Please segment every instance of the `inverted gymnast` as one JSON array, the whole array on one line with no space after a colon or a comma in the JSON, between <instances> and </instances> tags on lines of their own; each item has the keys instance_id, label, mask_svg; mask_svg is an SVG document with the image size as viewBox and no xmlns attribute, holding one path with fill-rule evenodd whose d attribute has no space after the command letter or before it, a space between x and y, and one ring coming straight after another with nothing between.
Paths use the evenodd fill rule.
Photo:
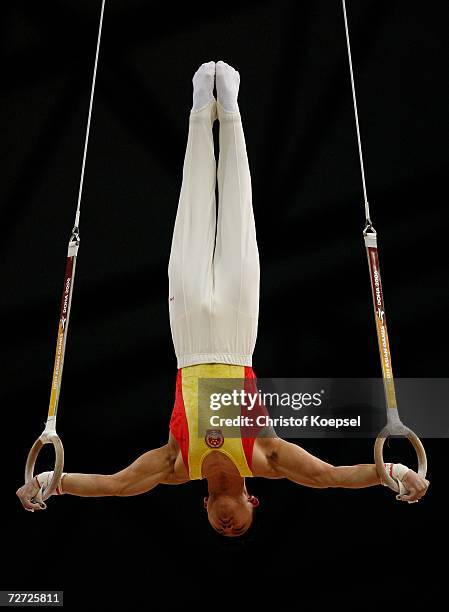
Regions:
<instances>
[{"instance_id":1,"label":"inverted gymnast","mask_svg":"<svg viewBox=\"0 0 449 612\"><path fill-rule=\"evenodd\" d=\"M168 442L163 447L146 452L123 470L109 475L73 473L63 473L56 493L90 497L111 496L131 496L146 493L160 484L181 484L198 479L207 479L208 493L204 505L210 524L217 532L226 536L240 536L250 528L258 499L247 491L245 477L286 478L300 485L317 488L337 487L357 489L382 484L374 464L335 467L310 454L300 447L276 436L225 438L215 430L204 436L198 436L198 379L256 379L252 367L252 356L257 335L259 294L259 259L252 205L251 182L242 122L237 101L240 81L240 74L226 63L219 61L202 64L193 77L193 106L190 113L188 138L183 170L183 177L169 263L169 308L171 329L178 366L174 409L171 416ZM418 501L426 492L430 482L402 464L387 464L389 472L399 486L399 499L410 502ZM43 472L17 490L17 494L24 508L30 511L46 508L35 496L49 485L53 472ZM220 121L218 170L215 161L212 127L216 119ZM215 190L218 181L219 205L216 213ZM215 82L217 99L213 96Z\"/></svg>"}]
</instances>

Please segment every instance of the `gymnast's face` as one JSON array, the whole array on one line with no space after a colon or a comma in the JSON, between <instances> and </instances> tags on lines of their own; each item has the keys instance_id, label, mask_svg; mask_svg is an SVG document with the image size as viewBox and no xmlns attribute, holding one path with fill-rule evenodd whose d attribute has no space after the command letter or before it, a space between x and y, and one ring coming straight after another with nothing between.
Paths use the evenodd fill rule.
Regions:
<instances>
[{"instance_id":1,"label":"gymnast's face","mask_svg":"<svg viewBox=\"0 0 449 612\"><path fill-rule=\"evenodd\" d=\"M209 521L212 527L220 534L230 537L236 537L244 534L252 524L254 508L259 505L259 501L255 496L244 494L239 496L219 495L215 495L204 498L204 506L207 511Z\"/></svg>"}]
</instances>

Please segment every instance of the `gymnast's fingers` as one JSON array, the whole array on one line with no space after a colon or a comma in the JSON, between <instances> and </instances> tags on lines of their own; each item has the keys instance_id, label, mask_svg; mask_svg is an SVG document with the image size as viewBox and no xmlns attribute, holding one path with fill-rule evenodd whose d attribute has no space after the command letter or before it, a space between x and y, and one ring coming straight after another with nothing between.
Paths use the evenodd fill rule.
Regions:
<instances>
[{"instance_id":1,"label":"gymnast's fingers","mask_svg":"<svg viewBox=\"0 0 449 612\"><path fill-rule=\"evenodd\" d=\"M26 496L21 497L23 496L18 495L19 498L22 504L25 509L31 511L38 510L42 510L43 508L37 503L36 502L32 502L30 498Z\"/></svg>"},{"instance_id":2,"label":"gymnast's fingers","mask_svg":"<svg viewBox=\"0 0 449 612\"><path fill-rule=\"evenodd\" d=\"M413 502L418 501L419 495L419 493L417 489L413 488L407 493L402 495L398 497L401 501Z\"/></svg>"},{"instance_id":3,"label":"gymnast's fingers","mask_svg":"<svg viewBox=\"0 0 449 612\"><path fill-rule=\"evenodd\" d=\"M32 499L36 494L36 487L30 482L24 485L17 490L16 494L20 501L23 507L27 510L31 511L44 509L41 504L40 504Z\"/></svg>"}]
</instances>

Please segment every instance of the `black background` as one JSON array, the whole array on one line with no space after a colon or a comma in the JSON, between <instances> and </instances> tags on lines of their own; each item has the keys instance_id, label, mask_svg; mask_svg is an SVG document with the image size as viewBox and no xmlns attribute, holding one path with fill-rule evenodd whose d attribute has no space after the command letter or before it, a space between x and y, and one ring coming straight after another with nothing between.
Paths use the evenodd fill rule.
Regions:
<instances>
[{"instance_id":1,"label":"black background","mask_svg":"<svg viewBox=\"0 0 449 612\"><path fill-rule=\"evenodd\" d=\"M223 59L241 71L240 104L250 162L262 273L259 334L254 359L255 372L262 377L377 376L380 372L365 252L361 236L364 217L341 5L338 1L173 4L125 0L107 2L82 206L81 239L58 423L66 454L65 471L109 473L122 468L144 451L165 443L174 394L176 365L169 328L167 300L167 262L181 180L194 72L202 62ZM440 589L443 568L435 557L447 544L445 493L447 461L445 440L426 440L431 488L423 503L401 505L387 489L315 491L279 481L250 481L247 488L261 498L254 533L244 544L222 542L211 532L202 505L206 482L160 488L145 496L120 499L51 498L45 513L23 512L13 492L21 483L26 453L45 423L67 244L75 210L100 7L100 1L68 1L16 2L2 6L1 45L1 276L3 459L2 505L3 515L1 589L64 589L66 606L109 608L114 602L135 610L186 605L268 608L271 597L282 610L335 603L350 608L406 602L422 603ZM446 306L447 301L446 228L448 2L348 1L348 9L369 195L379 246L395 376L447 376ZM370 440L306 440L304 447L335 465L373 461ZM390 458L413 466L414 458L406 444L396 439L390 443ZM50 450L39 465L39 471L51 467Z\"/></svg>"}]
</instances>

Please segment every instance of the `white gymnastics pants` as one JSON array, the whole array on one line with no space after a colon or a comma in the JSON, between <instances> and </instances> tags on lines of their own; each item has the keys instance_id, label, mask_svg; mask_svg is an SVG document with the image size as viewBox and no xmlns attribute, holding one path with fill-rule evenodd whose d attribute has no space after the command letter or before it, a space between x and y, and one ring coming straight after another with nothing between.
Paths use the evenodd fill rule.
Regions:
<instances>
[{"instance_id":1,"label":"white gymnastics pants","mask_svg":"<svg viewBox=\"0 0 449 612\"><path fill-rule=\"evenodd\" d=\"M183 176L169 262L169 304L170 322L178 368L201 363L220 363L250 366L257 335L259 296L259 260L252 203L251 181L244 135L240 113L228 113L213 99L208 105L190 114L188 139L183 169ZM217 116L220 123L218 171L215 161L212 125ZM215 190L218 182L218 212L216 205Z\"/></svg>"}]
</instances>

